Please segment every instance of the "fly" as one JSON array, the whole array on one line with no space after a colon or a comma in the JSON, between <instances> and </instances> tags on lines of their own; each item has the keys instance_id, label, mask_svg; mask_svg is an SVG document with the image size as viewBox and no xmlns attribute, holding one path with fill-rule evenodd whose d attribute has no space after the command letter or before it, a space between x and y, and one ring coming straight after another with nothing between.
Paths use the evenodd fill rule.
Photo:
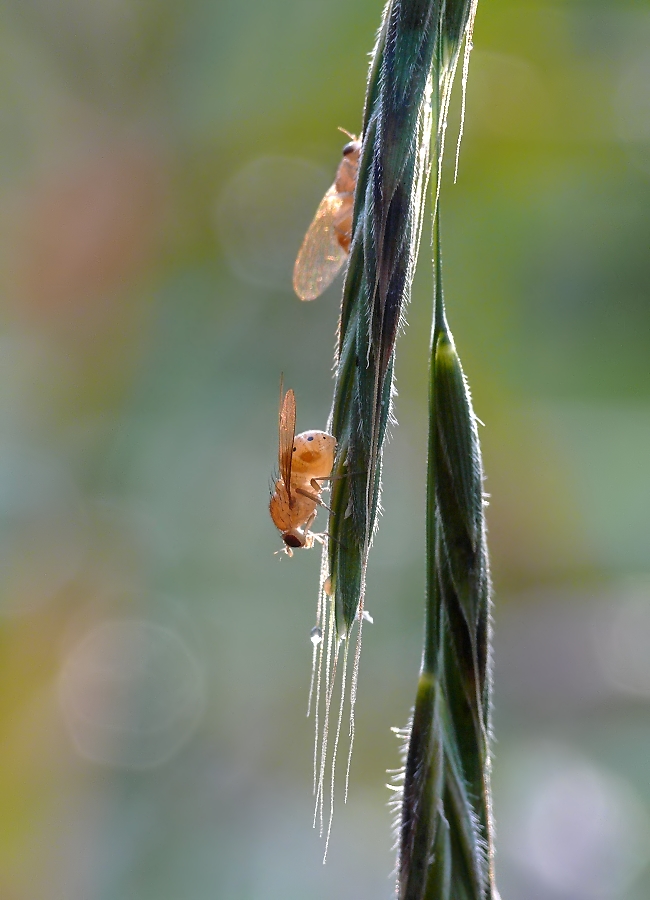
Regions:
<instances>
[{"instance_id":1,"label":"fly","mask_svg":"<svg viewBox=\"0 0 650 900\"><path fill-rule=\"evenodd\" d=\"M333 468L336 439L325 431L311 430L295 435L296 413L295 394L290 388L282 397L279 418L279 449L278 453L279 477L276 481L269 507L271 518L281 534L286 554L292 557L294 549L310 549L321 536L310 531L319 507L324 505L321 497L324 482L328 480Z\"/></svg>"},{"instance_id":2,"label":"fly","mask_svg":"<svg viewBox=\"0 0 650 900\"><path fill-rule=\"evenodd\" d=\"M361 141L349 135L352 139L343 149L343 158L339 164L334 182L324 196L303 241L294 266L293 281L294 290L301 300L312 300L318 297L332 282L349 254L352 230L354 203L354 194L356 186L361 148Z\"/></svg>"}]
</instances>

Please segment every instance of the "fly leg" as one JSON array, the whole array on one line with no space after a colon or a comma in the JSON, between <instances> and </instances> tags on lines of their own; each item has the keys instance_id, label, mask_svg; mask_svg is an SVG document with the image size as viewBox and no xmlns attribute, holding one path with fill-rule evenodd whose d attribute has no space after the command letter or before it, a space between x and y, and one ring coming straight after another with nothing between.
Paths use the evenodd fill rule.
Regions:
<instances>
[{"instance_id":1,"label":"fly leg","mask_svg":"<svg viewBox=\"0 0 650 900\"><path fill-rule=\"evenodd\" d=\"M315 477L310 480L310 483L313 489L319 493L323 490L324 486L323 482L330 481L332 476L318 476L320 477Z\"/></svg>"},{"instance_id":2,"label":"fly leg","mask_svg":"<svg viewBox=\"0 0 650 900\"><path fill-rule=\"evenodd\" d=\"M323 501L320 496L320 486L314 483L318 479L312 479L310 483L313 488L314 486L314 493L311 492L302 488L294 488L294 492L308 498L320 506L331 512L331 509Z\"/></svg>"},{"instance_id":3,"label":"fly leg","mask_svg":"<svg viewBox=\"0 0 650 900\"><path fill-rule=\"evenodd\" d=\"M314 510L302 527L302 530L305 536L305 540L304 549L310 549L313 547L315 538L317 537L310 529L316 517L317 510Z\"/></svg>"}]
</instances>

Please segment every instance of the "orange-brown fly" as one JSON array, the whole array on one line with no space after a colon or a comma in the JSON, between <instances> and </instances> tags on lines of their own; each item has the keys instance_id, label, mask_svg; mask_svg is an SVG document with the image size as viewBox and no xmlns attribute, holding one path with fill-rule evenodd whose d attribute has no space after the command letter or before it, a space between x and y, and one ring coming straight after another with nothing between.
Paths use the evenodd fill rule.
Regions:
<instances>
[{"instance_id":1,"label":"orange-brown fly","mask_svg":"<svg viewBox=\"0 0 650 900\"><path fill-rule=\"evenodd\" d=\"M285 545L284 550L289 556L293 556L293 550L301 548L309 549L320 536L310 531L317 513L318 506L324 505L321 496L324 482L329 479L333 467L336 439L326 432L315 430L295 434L296 414L295 394L290 388L281 399L279 419L279 477L276 482L269 506L271 518L280 532Z\"/></svg>"},{"instance_id":2,"label":"orange-brown fly","mask_svg":"<svg viewBox=\"0 0 650 900\"><path fill-rule=\"evenodd\" d=\"M348 255L350 247L353 217L354 195L357 180L361 143L352 135L347 135L353 139L343 149L343 158L339 164L334 182L324 196L303 241L294 266L293 281L294 290L301 300L312 300L318 297L332 282Z\"/></svg>"}]
</instances>

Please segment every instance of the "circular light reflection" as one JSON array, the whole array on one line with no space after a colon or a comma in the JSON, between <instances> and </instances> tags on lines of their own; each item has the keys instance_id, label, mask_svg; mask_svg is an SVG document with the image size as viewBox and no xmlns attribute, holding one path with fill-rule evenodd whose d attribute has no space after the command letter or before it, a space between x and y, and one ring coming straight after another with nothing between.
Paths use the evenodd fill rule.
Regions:
<instances>
[{"instance_id":1,"label":"circular light reflection","mask_svg":"<svg viewBox=\"0 0 650 900\"><path fill-rule=\"evenodd\" d=\"M301 243L320 200L328 186L327 177L321 169L300 158L281 156L265 156L254 160L243 167L228 181L221 193L216 209L216 224L221 245L229 264L237 276L250 284L269 289L292 290L292 275L294 262ZM333 164L331 182L336 170Z\"/></svg>"},{"instance_id":2,"label":"circular light reflection","mask_svg":"<svg viewBox=\"0 0 650 900\"><path fill-rule=\"evenodd\" d=\"M174 756L196 728L204 708L204 679L196 657L177 633L158 624L134 620L118 620L101 623L86 634L67 656L59 679L59 697L70 736L78 753L91 761L114 767L133 769L145 769L164 763Z\"/></svg>"},{"instance_id":3,"label":"circular light reflection","mask_svg":"<svg viewBox=\"0 0 650 900\"><path fill-rule=\"evenodd\" d=\"M648 841L650 837L650 824L647 813L626 781L605 771L589 760L568 749L551 745L535 747L515 774L517 811L505 828L505 849L536 880L556 892L580 900L613 900L621 895L648 862Z\"/></svg>"}]
</instances>

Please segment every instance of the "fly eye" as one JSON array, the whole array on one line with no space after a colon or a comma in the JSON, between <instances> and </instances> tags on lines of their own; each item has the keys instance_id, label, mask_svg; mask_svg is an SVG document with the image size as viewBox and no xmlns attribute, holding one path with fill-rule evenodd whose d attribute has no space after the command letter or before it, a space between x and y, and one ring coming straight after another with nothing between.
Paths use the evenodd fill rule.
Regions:
<instances>
[{"instance_id":1,"label":"fly eye","mask_svg":"<svg viewBox=\"0 0 650 900\"><path fill-rule=\"evenodd\" d=\"M296 452L296 448L294 445L293 450L292 452Z\"/></svg>"},{"instance_id":2,"label":"fly eye","mask_svg":"<svg viewBox=\"0 0 650 900\"><path fill-rule=\"evenodd\" d=\"M309 436L307 439L309 443L310 442L314 440L313 436Z\"/></svg>"},{"instance_id":3,"label":"fly eye","mask_svg":"<svg viewBox=\"0 0 650 900\"><path fill-rule=\"evenodd\" d=\"M343 156L346 156L351 154L355 149L355 142L349 142L349 143L345 145L342 152Z\"/></svg>"}]
</instances>

